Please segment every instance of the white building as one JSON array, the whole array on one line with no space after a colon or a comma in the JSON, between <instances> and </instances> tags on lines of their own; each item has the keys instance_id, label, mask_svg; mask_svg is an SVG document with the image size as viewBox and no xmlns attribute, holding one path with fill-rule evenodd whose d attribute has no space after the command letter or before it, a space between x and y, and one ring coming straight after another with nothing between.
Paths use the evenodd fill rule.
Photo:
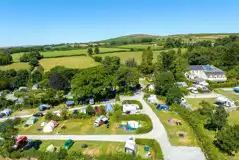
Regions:
<instances>
[{"instance_id":1,"label":"white building","mask_svg":"<svg viewBox=\"0 0 239 160\"><path fill-rule=\"evenodd\" d=\"M135 142L133 137L131 137L126 141L125 148L125 152L128 153L135 155L136 155L137 150L137 146L136 142Z\"/></svg>"},{"instance_id":2,"label":"white building","mask_svg":"<svg viewBox=\"0 0 239 160\"><path fill-rule=\"evenodd\" d=\"M210 65L192 65L190 71L185 74L188 79L192 79L193 80L197 78L199 78L210 81L219 82L223 82L227 80L227 78L224 72L225 71L223 71L219 69L214 66Z\"/></svg>"}]
</instances>

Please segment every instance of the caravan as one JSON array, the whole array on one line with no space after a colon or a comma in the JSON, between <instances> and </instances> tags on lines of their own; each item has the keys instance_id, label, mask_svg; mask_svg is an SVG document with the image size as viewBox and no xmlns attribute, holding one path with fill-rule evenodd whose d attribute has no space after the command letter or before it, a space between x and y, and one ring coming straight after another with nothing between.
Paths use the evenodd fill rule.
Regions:
<instances>
[{"instance_id":1,"label":"caravan","mask_svg":"<svg viewBox=\"0 0 239 160\"><path fill-rule=\"evenodd\" d=\"M136 104L123 104L123 113L128 114L135 114L140 112L140 107Z\"/></svg>"}]
</instances>

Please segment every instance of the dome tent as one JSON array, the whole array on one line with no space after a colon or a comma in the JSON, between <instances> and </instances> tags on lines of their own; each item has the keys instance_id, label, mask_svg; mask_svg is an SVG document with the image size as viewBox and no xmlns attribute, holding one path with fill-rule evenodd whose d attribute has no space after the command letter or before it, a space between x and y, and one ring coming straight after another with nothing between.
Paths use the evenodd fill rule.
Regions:
<instances>
[{"instance_id":1,"label":"dome tent","mask_svg":"<svg viewBox=\"0 0 239 160\"><path fill-rule=\"evenodd\" d=\"M46 148L46 152L54 152L56 149L56 147L52 144L50 145Z\"/></svg>"},{"instance_id":2,"label":"dome tent","mask_svg":"<svg viewBox=\"0 0 239 160\"><path fill-rule=\"evenodd\" d=\"M105 109L107 113L112 112L113 112L113 108L111 104L106 104Z\"/></svg>"}]
</instances>

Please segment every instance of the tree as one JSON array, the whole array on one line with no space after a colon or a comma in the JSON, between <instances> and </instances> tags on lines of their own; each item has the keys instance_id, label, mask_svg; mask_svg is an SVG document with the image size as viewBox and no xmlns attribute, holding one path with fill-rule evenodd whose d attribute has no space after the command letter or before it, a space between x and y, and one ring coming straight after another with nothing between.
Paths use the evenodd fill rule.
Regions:
<instances>
[{"instance_id":1,"label":"tree","mask_svg":"<svg viewBox=\"0 0 239 160\"><path fill-rule=\"evenodd\" d=\"M20 58L20 62L29 62L29 57L27 53L24 53Z\"/></svg>"},{"instance_id":2,"label":"tree","mask_svg":"<svg viewBox=\"0 0 239 160\"><path fill-rule=\"evenodd\" d=\"M97 62L102 62L102 57L98 56L93 56L93 59Z\"/></svg>"},{"instance_id":3,"label":"tree","mask_svg":"<svg viewBox=\"0 0 239 160\"><path fill-rule=\"evenodd\" d=\"M43 76L42 77L42 73L40 71L36 70L31 74L31 80L33 83L37 83L41 81Z\"/></svg>"},{"instance_id":4,"label":"tree","mask_svg":"<svg viewBox=\"0 0 239 160\"><path fill-rule=\"evenodd\" d=\"M215 53L211 48L201 47L195 47L197 48L193 48L192 51L190 51L188 56L189 64L194 65L205 65L210 64L210 63L216 56L215 57Z\"/></svg>"},{"instance_id":5,"label":"tree","mask_svg":"<svg viewBox=\"0 0 239 160\"><path fill-rule=\"evenodd\" d=\"M12 58L11 54L7 53L4 53L0 52L0 65L6 65L12 63Z\"/></svg>"},{"instance_id":6,"label":"tree","mask_svg":"<svg viewBox=\"0 0 239 160\"><path fill-rule=\"evenodd\" d=\"M228 153L229 154L236 154L238 152L239 148L239 124L232 126L225 127L227 128L221 130L218 132L217 133L215 137L214 144L223 151Z\"/></svg>"},{"instance_id":7,"label":"tree","mask_svg":"<svg viewBox=\"0 0 239 160\"><path fill-rule=\"evenodd\" d=\"M39 65L39 62L37 58L33 57L34 58L30 58L29 63L29 65L34 66L34 67Z\"/></svg>"},{"instance_id":8,"label":"tree","mask_svg":"<svg viewBox=\"0 0 239 160\"><path fill-rule=\"evenodd\" d=\"M106 56L102 62L103 65L106 69L108 73L108 74L112 74L118 70L120 66L120 58L115 56Z\"/></svg>"},{"instance_id":9,"label":"tree","mask_svg":"<svg viewBox=\"0 0 239 160\"><path fill-rule=\"evenodd\" d=\"M87 51L89 55L92 55L93 54L93 50L92 47L89 47Z\"/></svg>"},{"instance_id":10,"label":"tree","mask_svg":"<svg viewBox=\"0 0 239 160\"><path fill-rule=\"evenodd\" d=\"M153 59L153 53L150 47L147 48L147 49L143 51L142 57L142 61L139 67L140 67L140 71L144 74L151 74L153 72L154 68L152 61Z\"/></svg>"},{"instance_id":11,"label":"tree","mask_svg":"<svg viewBox=\"0 0 239 160\"><path fill-rule=\"evenodd\" d=\"M185 75L183 74L189 70L189 65L187 59L185 59L180 57L178 58L177 58L173 61L169 67L170 70L173 74L176 81L184 81L185 79Z\"/></svg>"},{"instance_id":12,"label":"tree","mask_svg":"<svg viewBox=\"0 0 239 160\"><path fill-rule=\"evenodd\" d=\"M180 89L176 86L175 85L167 91L166 96L166 103L170 105L174 103L180 101L183 96L182 91L181 93Z\"/></svg>"},{"instance_id":13,"label":"tree","mask_svg":"<svg viewBox=\"0 0 239 160\"><path fill-rule=\"evenodd\" d=\"M106 111L105 106L100 106L99 109L99 114L102 115L106 115Z\"/></svg>"},{"instance_id":14,"label":"tree","mask_svg":"<svg viewBox=\"0 0 239 160\"><path fill-rule=\"evenodd\" d=\"M79 70L77 69L67 68L63 66L57 66L53 68L49 71L49 75L51 75L51 73L55 73L54 72L59 74L63 76L64 78L65 76L68 80L72 80L72 79L78 72L79 74Z\"/></svg>"},{"instance_id":15,"label":"tree","mask_svg":"<svg viewBox=\"0 0 239 160\"><path fill-rule=\"evenodd\" d=\"M182 56L182 53L181 48L178 48L177 52L177 56Z\"/></svg>"},{"instance_id":16,"label":"tree","mask_svg":"<svg viewBox=\"0 0 239 160\"><path fill-rule=\"evenodd\" d=\"M11 88L16 89L14 88L19 88L21 86L26 86L27 83L29 79L29 72L26 70L18 70L16 76L11 78L10 84Z\"/></svg>"},{"instance_id":17,"label":"tree","mask_svg":"<svg viewBox=\"0 0 239 160\"><path fill-rule=\"evenodd\" d=\"M207 129L216 131L217 130L221 130L226 124L227 126L227 120L228 114L224 108L225 107L217 107L215 113L210 117L209 118L206 125L205 126Z\"/></svg>"},{"instance_id":18,"label":"tree","mask_svg":"<svg viewBox=\"0 0 239 160\"><path fill-rule=\"evenodd\" d=\"M83 70L79 73L75 75L75 76L72 80L71 84L72 92L73 93L77 96L85 99L91 97L93 97L97 99L104 98L106 98L112 96L113 86L115 86L115 81L113 76L108 74L108 73L105 67L103 66L98 66L96 67Z\"/></svg>"},{"instance_id":19,"label":"tree","mask_svg":"<svg viewBox=\"0 0 239 160\"><path fill-rule=\"evenodd\" d=\"M89 106L86 108L86 113L87 115L94 116L95 115L95 111L93 107L91 105L87 105Z\"/></svg>"},{"instance_id":20,"label":"tree","mask_svg":"<svg viewBox=\"0 0 239 160\"><path fill-rule=\"evenodd\" d=\"M228 69L232 69L233 67L234 66L239 64L239 44L237 43L230 43L232 44L228 44L226 47L226 50L223 52L222 57L222 64L228 68Z\"/></svg>"},{"instance_id":21,"label":"tree","mask_svg":"<svg viewBox=\"0 0 239 160\"><path fill-rule=\"evenodd\" d=\"M129 90L130 87L133 87L137 85L138 83L139 85L139 75L136 69L132 68L125 67L121 67L117 72L116 76L116 80L117 84L120 88L122 90Z\"/></svg>"},{"instance_id":22,"label":"tree","mask_svg":"<svg viewBox=\"0 0 239 160\"><path fill-rule=\"evenodd\" d=\"M65 77L64 77L61 75L55 72L53 72L49 77L49 86L54 89L63 90L65 91L69 89L70 87L70 85L69 80Z\"/></svg>"},{"instance_id":23,"label":"tree","mask_svg":"<svg viewBox=\"0 0 239 160\"><path fill-rule=\"evenodd\" d=\"M68 116L68 110L67 109L63 109L61 112L61 117L64 119L62 120L66 120Z\"/></svg>"},{"instance_id":24,"label":"tree","mask_svg":"<svg viewBox=\"0 0 239 160\"><path fill-rule=\"evenodd\" d=\"M169 68L173 62L176 58L176 54L174 50L171 50L167 52L163 52L161 53L162 59L162 63L165 70L165 71L169 70Z\"/></svg>"},{"instance_id":25,"label":"tree","mask_svg":"<svg viewBox=\"0 0 239 160\"><path fill-rule=\"evenodd\" d=\"M128 67L138 67L138 65L135 59L133 58L129 58L129 59L125 61L125 65Z\"/></svg>"},{"instance_id":26,"label":"tree","mask_svg":"<svg viewBox=\"0 0 239 160\"><path fill-rule=\"evenodd\" d=\"M100 52L100 50L98 46L99 45L95 46L94 50L94 54L99 54Z\"/></svg>"},{"instance_id":27,"label":"tree","mask_svg":"<svg viewBox=\"0 0 239 160\"><path fill-rule=\"evenodd\" d=\"M155 91L157 94L165 96L167 94L168 90L174 86L175 81L172 73L170 72L158 72L160 73L155 73L154 79L155 87Z\"/></svg>"},{"instance_id":28,"label":"tree","mask_svg":"<svg viewBox=\"0 0 239 160\"><path fill-rule=\"evenodd\" d=\"M4 122L0 124L0 138L1 136L0 142L1 146L0 144L0 155L7 156L10 151L11 153L11 149L12 147L15 143L15 139L18 133L18 131L14 126L14 121L9 119Z\"/></svg>"}]
</instances>

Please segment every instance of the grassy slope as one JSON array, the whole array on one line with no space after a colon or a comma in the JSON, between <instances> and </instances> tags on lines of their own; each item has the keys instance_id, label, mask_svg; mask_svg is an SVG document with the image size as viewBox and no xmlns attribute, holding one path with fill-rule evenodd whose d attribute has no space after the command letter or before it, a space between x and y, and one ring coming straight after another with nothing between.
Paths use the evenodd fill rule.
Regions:
<instances>
[{"instance_id":1,"label":"grassy slope","mask_svg":"<svg viewBox=\"0 0 239 160\"><path fill-rule=\"evenodd\" d=\"M236 92L230 91L225 91L220 89L216 89L216 92L223 95L228 98L234 101L235 101L239 100L239 94L234 93Z\"/></svg>"},{"instance_id":2,"label":"grassy slope","mask_svg":"<svg viewBox=\"0 0 239 160\"><path fill-rule=\"evenodd\" d=\"M199 104L199 103L203 101L203 100L209 102L211 104L213 104L215 101L215 99L211 98L187 98L186 100L188 104L191 104L193 109L197 109L201 107Z\"/></svg>"}]
</instances>

